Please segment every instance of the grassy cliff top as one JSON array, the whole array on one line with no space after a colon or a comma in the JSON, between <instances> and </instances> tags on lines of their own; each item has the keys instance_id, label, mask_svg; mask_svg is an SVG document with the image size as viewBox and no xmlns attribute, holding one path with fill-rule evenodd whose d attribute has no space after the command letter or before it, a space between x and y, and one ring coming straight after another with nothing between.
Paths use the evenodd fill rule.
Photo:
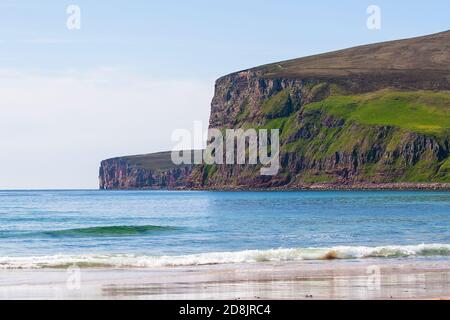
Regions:
<instances>
[{"instance_id":1,"label":"grassy cliff top","mask_svg":"<svg viewBox=\"0 0 450 320\"><path fill-rule=\"evenodd\" d=\"M260 71L265 77L284 78L299 78L312 77L319 78L354 77L360 75L375 75L391 76L402 74L406 76L420 79L427 78L443 77L450 81L450 30L443 32L421 37L365 45L337 51L270 64L250 69L254 71Z\"/></svg>"},{"instance_id":2,"label":"grassy cliff top","mask_svg":"<svg viewBox=\"0 0 450 320\"><path fill-rule=\"evenodd\" d=\"M151 170L165 170L174 167L171 158L171 152L157 152L159 153L154 153L138 155L134 155L114 158L105 160L106 162L111 161L123 161L127 163L132 166L144 168Z\"/></svg>"},{"instance_id":3,"label":"grassy cliff top","mask_svg":"<svg viewBox=\"0 0 450 320\"><path fill-rule=\"evenodd\" d=\"M157 171L162 171L178 167L178 165L174 164L171 157L172 151L165 152L151 153L149 154L135 155L113 158L104 161L111 161L116 160L125 162L129 165L134 167L143 168L148 170ZM193 163L193 156L194 152L198 152L200 151L195 151L190 155ZM190 150L186 152L191 152Z\"/></svg>"}]
</instances>

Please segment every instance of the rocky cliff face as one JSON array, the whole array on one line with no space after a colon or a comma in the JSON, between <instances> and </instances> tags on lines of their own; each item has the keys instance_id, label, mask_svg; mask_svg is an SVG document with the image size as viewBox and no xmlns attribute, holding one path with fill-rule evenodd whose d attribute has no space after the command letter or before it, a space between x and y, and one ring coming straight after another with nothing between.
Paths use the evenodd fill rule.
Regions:
<instances>
[{"instance_id":1,"label":"rocky cliff face","mask_svg":"<svg viewBox=\"0 0 450 320\"><path fill-rule=\"evenodd\" d=\"M194 168L192 165L184 165L176 166L171 163L170 153L167 152L150 155L115 158L102 161L100 166L99 179L100 189L114 189L118 190L135 189L174 189L190 185L189 178ZM141 160L143 157L147 162L147 164ZM158 165L151 165L156 162Z\"/></svg>"},{"instance_id":2,"label":"rocky cliff face","mask_svg":"<svg viewBox=\"0 0 450 320\"><path fill-rule=\"evenodd\" d=\"M280 130L281 169L276 176L260 176L258 165L203 165L179 167L170 165L152 167L153 160L137 162L124 158L103 161L100 170L100 187L107 189L153 188L258 189L276 188L355 187L390 186L417 187L432 183L438 187L449 188L450 178L450 31L436 35L354 48L333 53L278 63L235 73L221 78L216 82L215 93L211 107L210 128L263 128Z\"/></svg>"},{"instance_id":3,"label":"rocky cliff face","mask_svg":"<svg viewBox=\"0 0 450 320\"><path fill-rule=\"evenodd\" d=\"M174 189L188 185L186 180L192 172L193 166L186 166L178 167L161 171L155 171L130 165L126 160L118 158L120 159L114 159L102 161L100 169L100 189L115 189L119 190L134 189Z\"/></svg>"},{"instance_id":4,"label":"rocky cliff face","mask_svg":"<svg viewBox=\"0 0 450 320\"><path fill-rule=\"evenodd\" d=\"M256 72L246 71L227 76L218 80L211 110L210 127L216 128L255 127L278 127L281 131L281 158L282 170L278 176L270 177L256 177L254 166L230 168L224 165L211 176L207 175L203 185L207 187L235 186L244 188L253 186L270 187L298 187L316 183L351 184L368 182L373 183L387 183L397 181L450 181L446 166L449 155L448 128L444 128L439 134L423 131L405 130L394 125L369 125L329 114L326 109L308 109L313 103L322 101L335 94L339 96L362 95L385 88L389 88L386 94L400 90L404 92L415 92L422 89L428 89L429 82L413 81L405 91L404 83L387 83L382 79L372 81L368 87L365 80L332 78L326 80L265 78ZM449 117L449 100L442 107ZM271 109L263 108L272 102L279 103ZM287 97L281 101L276 97L283 94ZM447 88L444 80L439 86ZM383 97L383 90L378 94Z\"/></svg>"},{"instance_id":5,"label":"rocky cliff face","mask_svg":"<svg viewBox=\"0 0 450 320\"><path fill-rule=\"evenodd\" d=\"M272 97L284 90L289 91L289 96L293 109L297 110L303 105L323 100L331 94L334 89L339 90L341 94L354 94L371 92L386 88L396 89L405 91L424 90L450 90L450 71L445 76L438 73L432 75L420 73L413 69L409 75L405 70L397 73L389 72L385 74L367 75L330 76L320 75L316 77L310 75L294 79L290 78L277 78L280 74L268 73L258 69L230 74L217 80L215 87L215 94L211 105L210 128L233 128L244 122L250 122L258 117L261 113L261 106ZM286 114L273 114L272 118L285 116Z\"/></svg>"}]
</instances>

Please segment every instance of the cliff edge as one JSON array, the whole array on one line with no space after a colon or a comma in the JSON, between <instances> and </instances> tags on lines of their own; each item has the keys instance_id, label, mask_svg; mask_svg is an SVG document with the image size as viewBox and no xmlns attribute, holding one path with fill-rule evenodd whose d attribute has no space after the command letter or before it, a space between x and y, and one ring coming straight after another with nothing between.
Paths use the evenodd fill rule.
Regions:
<instances>
[{"instance_id":1,"label":"cliff edge","mask_svg":"<svg viewBox=\"0 0 450 320\"><path fill-rule=\"evenodd\" d=\"M230 74L217 80L211 107L210 128L255 128L280 129L281 169L277 176L260 176L258 165L202 165L176 166L171 163L169 153L117 158L103 161L100 168L100 189L132 189L153 188L176 189L287 189L310 188L430 188L450 189L450 31L427 36L368 45L266 65Z\"/></svg>"}]
</instances>

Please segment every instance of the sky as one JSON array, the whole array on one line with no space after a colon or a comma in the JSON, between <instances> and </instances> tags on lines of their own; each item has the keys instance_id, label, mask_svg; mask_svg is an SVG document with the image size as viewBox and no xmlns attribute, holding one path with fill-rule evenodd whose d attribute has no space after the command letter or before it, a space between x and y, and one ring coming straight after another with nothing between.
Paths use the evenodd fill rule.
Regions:
<instances>
[{"instance_id":1,"label":"sky","mask_svg":"<svg viewBox=\"0 0 450 320\"><path fill-rule=\"evenodd\" d=\"M353 0L331 1L271 0L267 1L246 0L208 1L204 0L181 1L45 0L0 0L0 189L94 189L98 187L98 168L101 160L118 156L172 150L171 133L176 129L194 129L194 121L202 121L207 126L215 79L228 73L268 63L340 49L357 45L429 34L450 29L450 4L448 0L409 1ZM381 9L380 29L369 29L366 22L370 15L366 10L372 4ZM80 10L80 29L66 21L75 16L66 9L75 4Z\"/></svg>"}]
</instances>

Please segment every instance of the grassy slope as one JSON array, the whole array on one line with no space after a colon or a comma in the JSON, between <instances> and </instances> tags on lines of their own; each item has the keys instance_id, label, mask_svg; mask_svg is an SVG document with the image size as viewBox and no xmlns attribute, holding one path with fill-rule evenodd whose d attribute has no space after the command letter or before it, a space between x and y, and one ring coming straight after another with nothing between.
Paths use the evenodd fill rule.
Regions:
<instances>
[{"instance_id":1,"label":"grassy slope","mask_svg":"<svg viewBox=\"0 0 450 320\"><path fill-rule=\"evenodd\" d=\"M370 125L388 125L397 127L415 132L427 134L442 135L447 133L450 128L450 93L422 91L414 92L398 92L386 90L376 92L362 95L340 96L331 97L321 102L311 104L306 107L307 110L321 110L331 115L348 120L354 121L358 123Z\"/></svg>"},{"instance_id":2,"label":"grassy slope","mask_svg":"<svg viewBox=\"0 0 450 320\"><path fill-rule=\"evenodd\" d=\"M174 164L171 157L172 151L167 152L151 153L152 154L137 155L122 157L120 159L127 162L129 164L136 167L154 171L163 171L174 168L178 167L179 165ZM191 163L194 163L194 153L203 152L200 150L195 151L184 151L187 152L191 152Z\"/></svg>"},{"instance_id":3,"label":"grassy slope","mask_svg":"<svg viewBox=\"0 0 450 320\"><path fill-rule=\"evenodd\" d=\"M397 74L394 78L398 80L397 76L403 74L407 80L432 79L439 79L444 75L448 76L450 71L450 30L427 36L366 45L302 58L279 62L255 68L263 71L266 77L281 78L292 78L303 79L307 77L318 79L323 78L336 78L340 77L347 78L357 75L372 75L382 72L384 78L388 78L392 74Z\"/></svg>"},{"instance_id":4,"label":"grassy slope","mask_svg":"<svg viewBox=\"0 0 450 320\"><path fill-rule=\"evenodd\" d=\"M403 136L409 132L414 132L435 137L441 141L450 138L450 93L425 91L404 92L387 90L359 95L334 95L322 101L306 105L299 111L288 116L265 120L264 124L257 126L261 128L279 128L281 132L282 150L286 152L297 152L317 160L329 157L336 152L350 152L355 148L369 149L375 142L378 134L377 126L390 126L395 129L384 139L388 150L393 151L399 144ZM414 166L408 166L400 162L387 165L380 163L368 164L360 168L361 178L369 180L381 172L387 173L386 182L390 179L389 172L395 173L402 172L402 177L397 181L407 181L422 182L431 181L450 182L450 158L439 164L430 157L426 156ZM299 112L303 112L303 117L308 119L310 125L317 127L316 135L311 139L300 139L287 143L288 139L299 130ZM333 178L324 174L305 172L303 176L303 181L314 182L322 182L333 181ZM344 125L335 127L317 126L327 116L345 120ZM247 122L243 127L253 127Z\"/></svg>"},{"instance_id":5,"label":"grassy slope","mask_svg":"<svg viewBox=\"0 0 450 320\"><path fill-rule=\"evenodd\" d=\"M140 155L124 157L122 159L126 161L131 165L146 168L152 170L161 170L168 169L174 166L170 157L171 153L169 152L161 152L155 153L150 154Z\"/></svg>"},{"instance_id":6,"label":"grassy slope","mask_svg":"<svg viewBox=\"0 0 450 320\"><path fill-rule=\"evenodd\" d=\"M171 160L171 152L161 152L157 153L141 155L129 156L121 158L123 160L127 162L133 166L145 168L151 170L164 170L172 168L174 166Z\"/></svg>"}]
</instances>

